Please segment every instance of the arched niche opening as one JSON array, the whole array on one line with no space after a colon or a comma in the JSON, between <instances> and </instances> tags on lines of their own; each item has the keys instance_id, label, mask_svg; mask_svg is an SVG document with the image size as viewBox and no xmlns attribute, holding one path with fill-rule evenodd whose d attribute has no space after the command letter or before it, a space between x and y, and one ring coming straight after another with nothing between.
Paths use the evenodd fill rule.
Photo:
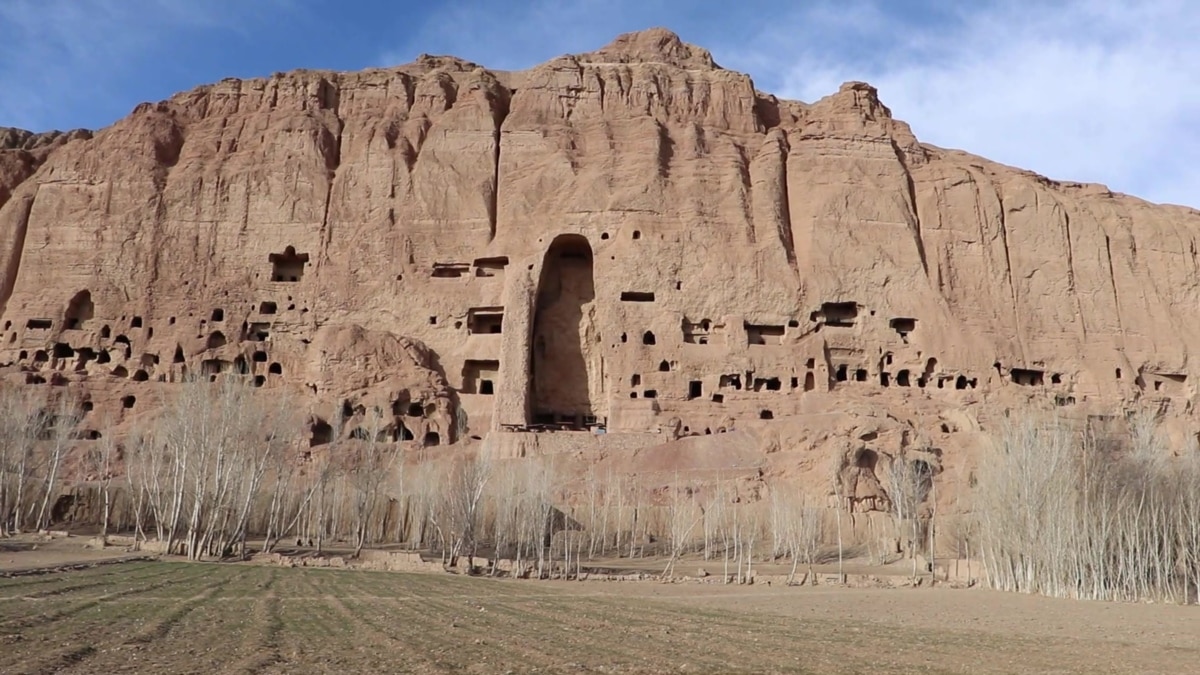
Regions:
<instances>
[{"instance_id":1,"label":"arched niche opening","mask_svg":"<svg viewBox=\"0 0 1200 675\"><path fill-rule=\"evenodd\" d=\"M86 321L94 318L94 305L89 291L85 289L75 294L69 302L65 315L64 328L70 330L83 328Z\"/></svg>"},{"instance_id":2,"label":"arched niche opening","mask_svg":"<svg viewBox=\"0 0 1200 675\"><path fill-rule=\"evenodd\" d=\"M548 248L539 279L531 345L530 407L532 422L543 419L578 420L603 414L598 408L603 400L599 348L599 329L594 320L595 291L593 273L593 253L586 237L570 234L557 237Z\"/></svg>"}]
</instances>

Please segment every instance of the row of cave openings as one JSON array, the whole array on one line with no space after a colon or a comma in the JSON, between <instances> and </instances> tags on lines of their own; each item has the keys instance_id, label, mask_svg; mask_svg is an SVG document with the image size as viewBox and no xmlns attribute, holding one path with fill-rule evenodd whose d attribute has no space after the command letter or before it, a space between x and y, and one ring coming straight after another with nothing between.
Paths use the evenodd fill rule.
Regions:
<instances>
[{"instance_id":1,"label":"row of cave openings","mask_svg":"<svg viewBox=\"0 0 1200 675\"><path fill-rule=\"evenodd\" d=\"M432 279L489 278L501 277L509 262L508 258L504 256L477 258L471 263L433 263L431 275ZM465 324L468 335L495 335L503 333L503 307L494 306L468 308ZM460 318L454 321L454 329L458 330L464 328L464 321ZM439 316L429 316L429 325L439 325ZM397 276L397 280L402 280L403 274Z\"/></svg>"},{"instance_id":2,"label":"row of cave openings","mask_svg":"<svg viewBox=\"0 0 1200 675\"><path fill-rule=\"evenodd\" d=\"M161 355L154 353L143 353L133 364L133 340L125 333L113 335L112 325L106 323L95 333L101 341L108 342L107 346L74 346L65 341L53 343L49 349L20 350L17 361L27 368L26 380L31 384L47 383L47 379L37 372L44 369L53 370L49 384L65 384L68 380L60 371L87 372L90 363L102 365L114 363L114 357L121 360L109 370L111 376L139 382L149 381L152 373L161 362ZM208 357L200 362L200 373L213 379L225 372L252 375L254 386L264 386L268 375L283 375L282 364L270 361L266 348L261 343L258 348L229 360ZM68 304L63 323L63 331L83 331L95 317L95 307L89 291L83 290L76 294ZM206 324L216 325L225 322L225 309L213 308L207 318L199 321L201 333L196 337L204 341L204 351L216 351L230 343L223 330L215 329L205 334ZM241 323L240 340L262 343L269 337L272 323L266 320ZM120 318L128 323L130 331L141 330L145 340L153 339L154 327L146 326L142 316ZM170 364L178 366L180 376L187 376L187 360L182 345L176 343ZM51 332L54 325L53 319L29 319L27 329ZM275 302L264 302L256 306L259 314L270 315L278 312ZM157 373L154 379L164 382L173 381L174 373ZM168 325L176 325L176 316L167 319ZM288 309L296 309L292 303Z\"/></svg>"},{"instance_id":3,"label":"row of cave openings","mask_svg":"<svg viewBox=\"0 0 1200 675\"><path fill-rule=\"evenodd\" d=\"M371 438L372 430L361 424L350 425L346 437L361 441L375 441L381 443L411 442L416 440L413 430L424 425L418 420L426 420L436 412L436 404L417 401L410 401L408 396L402 396L392 403L390 420L375 431L375 439ZM309 447L316 447L329 444L334 441L335 427L322 417L313 417L310 421ZM339 412L342 427L351 421L364 419L367 411L364 405L357 405L348 400L343 400ZM442 441L441 435L436 429L427 428L422 435L421 443L422 447L431 447L440 445Z\"/></svg>"},{"instance_id":4,"label":"row of cave openings","mask_svg":"<svg viewBox=\"0 0 1200 675\"><path fill-rule=\"evenodd\" d=\"M815 325L812 332L819 332L822 326L841 328L853 328L861 307L856 302L824 302L820 309L810 314L810 319ZM747 321L742 323L749 346L777 346L785 344L789 329L800 329L800 320L792 319L785 324L760 324ZM726 336L726 325L706 318L699 321L693 321L685 317L680 325L683 344L708 345ZM910 334L916 329L917 319L904 317L889 319L889 327L895 331L904 344L908 343ZM641 292L627 291L621 293L620 299L624 302L655 302L654 292ZM657 338L651 330L641 334L641 344L646 345L657 345ZM619 338L622 343L629 342L629 335L623 332Z\"/></svg>"}]
</instances>

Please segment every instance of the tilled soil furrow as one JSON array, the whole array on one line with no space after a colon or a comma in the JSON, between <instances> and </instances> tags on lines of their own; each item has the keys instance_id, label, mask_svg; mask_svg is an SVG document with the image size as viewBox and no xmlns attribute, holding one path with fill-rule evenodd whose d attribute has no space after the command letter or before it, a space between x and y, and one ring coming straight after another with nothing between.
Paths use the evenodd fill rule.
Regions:
<instances>
[{"instance_id":1,"label":"tilled soil furrow","mask_svg":"<svg viewBox=\"0 0 1200 675\"><path fill-rule=\"evenodd\" d=\"M87 644L67 648L52 654L43 659L36 659L31 663L20 664L11 672L24 674L55 675L76 664L95 652L95 646Z\"/></svg>"},{"instance_id":2,"label":"tilled soil furrow","mask_svg":"<svg viewBox=\"0 0 1200 675\"><path fill-rule=\"evenodd\" d=\"M245 576L249 570L242 570L234 578L225 578L223 574L216 580L202 587L197 594L182 601L180 605L170 610L166 614L144 626L133 636L127 640L125 644L148 643L166 637L173 627L207 602L222 588L237 578Z\"/></svg>"},{"instance_id":3,"label":"tilled soil furrow","mask_svg":"<svg viewBox=\"0 0 1200 675\"><path fill-rule=\"evenodd\" d=\"M626 641L614 635L614 639L595 640L590 637L612 629L611 624L590 611L585 614L581 608L569 613L552 612L544 603L535 601L523 602L511 598L483 600L485 613L489 614L498 634L507 641L523 648L525 658L549 664L576 664L586 651L590 666L634 663L639 660L637 653Z\"/></svg>"},{"instance_id":4,"label":"tilled soil furrow","mask_svg":"<svg viewBox=\"0 0 1200 675\"><path fill-rule=\"evenodd\" d=\"M131 566L120 573L108 572L102 575L89 574L90 570L75 572L60 572L49 578L39 579L37 584L22 585L0 583L0 593L17 592L0 596L0 607L7 601L48 598L60 595L117 583L127 583L132 580L142 580L160 578L173 574L169 569L158 569L150 567L139 567L135 568ZM65 584L60 587L54 584Z\"/></svg>"},{"instance_id":5,"label":"tilled soil furrow","mask_svg":"<svg viewBox=\"0 0 1200 675\"><path fill-rule=\"evenodd\" d=\"M430 651L424 648L427 644L402 639L381 627L378 623L367 618L360 607L352 607L335 595L326 596L330 607L354 628L354 633L361 636L374 645L383 646L383 651L378 653L379 661L378 667L382 668L387 664L394 668L399 667L407 671L414 669L418 672L459 672L458 664L427 656Z\"/></svg>"},{"instance_id":6,"label":"tilled soil furrow","mask_svg":"<svg viewBox=\"0 0 1200 675\"><path fill-rule=\"evenodd\" d=\"M340 594L348 580L336 571L291 571L286 588L281 588L280 621L287 629L278 636L277 647L280 659L262 671L285 673L403 672L369 637L360 626L345 614L338 611L329 600L331 595Z\"/></svg>"},{"instance_id":7,"label":"tilled soil furrow","mask_svg":"<svg viewBox=\"0 0 1200 675\"><path fill-rule=\"evenodd\" d=\"M138 561L125 563L107 565L80 570L69 570L49 572L43 574L14 577L0 577L0 593L10 593L24 589L62 582L66 578L74 579L85 578L93 579L126 576L132 573L154 568L154 563L150 563Z\"/></svg>"},{"instance_id":8,"label":"tilled soil furrow","mask_svg":"<svg viewBox=\"0 0 1200 675\"><path fill-rule=\"evenodd\" d=\"M159 581L146 586L130 588L100 595L65 607L40 614L28 615L0 622L0 631L15 630L23 630L68 618L104 603L110 603L119 599L146 593L181 581L178 577L170 574L156 575L155 578L166 577Z\"/></svg>"},{"instance_id":9,"label":"tilled soil furrow","mask_svg":"<svg viewBox=\"0 0 1200 675\"><path fill-rule=\"evenodd\" d=\"M381 629L376 623L369 621L350 607L343 597L365 595L374 598L380 586L393 586L401 579L372 574L347 576L336 574L312 575L310 579L316 592L323 595L321 601L349 628L351 632L366 644L384 644L387 648L381 652L375 649L372 667L392 671L430 673L457 672L456 664L430 656L431 650L426 648L428 640L405 641ZM421 619L426 622L432 617L427 614Z\"/></svg>"},{"instance_id":10,"label":"tilled soil furrow","mask_svg":"<svg viewBox=\"0 0 1200 675\"><path fill-rule=\"evenodd\" d=\"M260 673L283 660L279 644L279 639L282 628L280 599L273 591L268 596L256 602L253 614L254 629L244 638L241 650L250 654L230 666L228 672L235 673Z\"/></svg>"}]
</instances>

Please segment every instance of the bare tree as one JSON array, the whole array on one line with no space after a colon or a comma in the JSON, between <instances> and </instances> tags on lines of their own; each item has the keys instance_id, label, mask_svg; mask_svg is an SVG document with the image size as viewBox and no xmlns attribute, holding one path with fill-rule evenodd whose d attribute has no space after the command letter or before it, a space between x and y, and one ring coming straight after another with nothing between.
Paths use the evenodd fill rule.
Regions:
<instances>
[{"instance_id":1,"label":"bare tree","mask_svg":"<svg viewBox=\"0 0 1200 675\"><path fill-rule=\"evenodd\" d=\"M35 446L43 434L48 419L44 412L46 401L38 392L30 388L2 386L0 390L0 536L22 531L24 527L24 519Z\"/></svg>"},{"instance_id":2,"label":"bare tree","mask_svg":"<svg viewBox=\"0 0 1200 675\"><path fill-rule=\"evenodd\" d=\"M369 525L377 510L381 493L392 477L392 472L399 454L399 445L389 441L385 427L387 423L382 412L376 408L368 412L362 424L351 433L358 441L354 463L348 470L348 475L355 491L354 512L354 529L355 557L359 556L369 537Z\"/></svg>"},{"instance_id":3,"label":"bare tree","mask_svg":"<svg viewBox=\"0 0 1200 675\"><path fill-rule=\"evenodd\" d=\"M89 473L99 485L99 491L103 506L100 527L100 534L102 538L107 537L109 524L112 508L112 484L115 472L118 447L113 435L107 431L113 426L109 420L105 419L102 425L106 432L92 447L87 450L85 457L86 466Z\"/></svg>"},{"instance_id":4,"label":"bare tree","mask_svg":"<svg viewBox=\"0 0 1200 675\"><path fill-rule=\"evenodd\" d=\"M898 527L902 531L908 526L907 552L912 561L912 576L914 584L917 576L917 554L921 541L919 511L931 489L932 481L932 472L925 461L917 459L910 459L904 456L892 457L886 476L886 487L892 512Z\"/></svg>"},{"instance_id":5,"label":"bare tree","mask_svg":"<svg viewBox=\"0 0 1200 675\"><path fill-rule=\"evenodd\" d=\"M692 498L693 490L691 486L682 485L677 474L674 483L670 488L668 507L669 538L671 547L670 556L662 576L668 579L671 575L675 564L691 542L691 532L703 521L704 515Z\"/></svg>"},{"instance_id":6,"label":"bare tree","mask_svg":"<svg viewBox=\"0 0 1200 675\"><path fill-rule=\"evenodd\" d=\"M445 495L446 501L445 512L451 539L450 563L454 564L459 556L464 554L468 556L468 565L473 567L473 560L477 553L480 514L482 510L482 501L491 471L490 463L484 459L472 457L457 463L451 468L449 485Z\"/></svg>"},{"instance_id":7,"label":"bare tree","mask_svg":"<svg viewBox=\"0 0 1200 675\"><path fill-rule=\"evenodd\" d=\"M1115 600L1172 599L1182 602L1194 601L1197 535L1195 496L1200 489L1200 477L1191 448L1181 457L1169 457L1152 413L1139 413L1130 417L1128 436L1124 445L1074 430L1067 422L1030 415L1010 420L997 436L995 446L981 464L975 498L981 551L988 583L995 588L1059 596Z\"/></svg>"},{"instance_id":8,"label":"bare tree","mask_svg":"<svg viewBox=\"0 0 1200 675\"><path fill-rule=\"evenodd\" d=\"M46 476L41 503L35 522L35 528L40 530L48 526L51 501L54 497L61 465L66 452L70 449L81 414L78 405L72 397L62 396L58 401L49 423L47 432L48 440Z\"/></svg>"}]
</instances>

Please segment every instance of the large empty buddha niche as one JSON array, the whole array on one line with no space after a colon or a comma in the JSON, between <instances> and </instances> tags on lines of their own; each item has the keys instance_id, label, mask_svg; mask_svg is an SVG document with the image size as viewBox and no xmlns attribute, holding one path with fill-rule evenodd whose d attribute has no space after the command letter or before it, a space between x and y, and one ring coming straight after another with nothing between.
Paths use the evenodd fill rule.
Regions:
<instances>
[{"instance_id":1,"label":"large empty buddha niche","mask_svg":"<svg viewBox=\"0 0 1200 675\"><path fill-rule=\"evenodd\" d=\"M94 317L94 305L91 298L90 291L83 290L74 295L69 302L65 316L64 328L68 330L78 329L83 327L85 322Z\"/></svg>"},{"instance_id":2,"label":"large empty buddha niche","mask_svg":"<svg viewBox=\"0 0 1200 675\"><path fill-rule=\"evenodd\" d=\"M1019 385L1030 386L1041 386L1044 382L1044 371L1028 369L1013 368L1010 372L1010 376L1013 382Z\"/></svg>"},{"instance_id":3,"label":"large empty buddha niche","mask_svg":"<svg viewBox=\"0 0 1200 675\"><path fill-rule=\"evenodd\" d=\"M304 274L304 268L309 259L308 253L298 254L293 246L287 246L283 253L273 253L269 255L269 261L272 265L272 281L281 282L298 282Z\"/></svg>"},{"instance_id":4,"label":"large empty buddha niche","mask_svg":"<svg viewBox=\"0 0 1200 675\"><path fill-rule=\"evenodd\" d=\"M467 326L469 334L501 334L503 324L503 307L482 307L469 309L468 314Z\"/></svg>"},{"instance_id":5,"label":"large empty buddha niche","mask_svg":"<svg viewBox=\"0 0 1200 675\"><path fill-rule=\"evenodd\" d=\"M595 322L595 294L592 250L586 239L579 235L560 235L551 244L546 253L539 280L534 317L530 385L530 410L533 415L544 414L575 416L604 416L607 411L599 409L604 399L603 392L599 326Z\"/></svg>"},{"instance_id":6,"label":"large empty buddha niche","mask_svg":"<svg viewBox=\"0 0 1200 675\"><path fill-rule=\"evenodd\" d=\"M814 321L822 321L825 325L833 327L852 327L858 313L858 306L856 302L827 302L822 304L821 308L818 312L814 312L810 319Z\"/></svg>"},{"instance_id":7,"label":"large empty buddha niche","mask_svg":"<svg viewBox=\"0 0 1200 675\"><path fill-rule=\"evenodd\" d=\"M495 384L498 378L499 370L499 362L495 360L466 360L463 367L463 387L462 392L466 394L476 394L491 395L495 393Z\"/></svg>"},{"instance_id":8,"label":"large empty buddha niche","mask_svg":"<svg viewBox=\"0 0 1200 675\"><path fill-rule=\"evenodd\" d=\"M747 334L748 343L751 345L781 345L785 333L785 327L781 325L757 325L744 323Z\"/></svg>"}]
</instances>

